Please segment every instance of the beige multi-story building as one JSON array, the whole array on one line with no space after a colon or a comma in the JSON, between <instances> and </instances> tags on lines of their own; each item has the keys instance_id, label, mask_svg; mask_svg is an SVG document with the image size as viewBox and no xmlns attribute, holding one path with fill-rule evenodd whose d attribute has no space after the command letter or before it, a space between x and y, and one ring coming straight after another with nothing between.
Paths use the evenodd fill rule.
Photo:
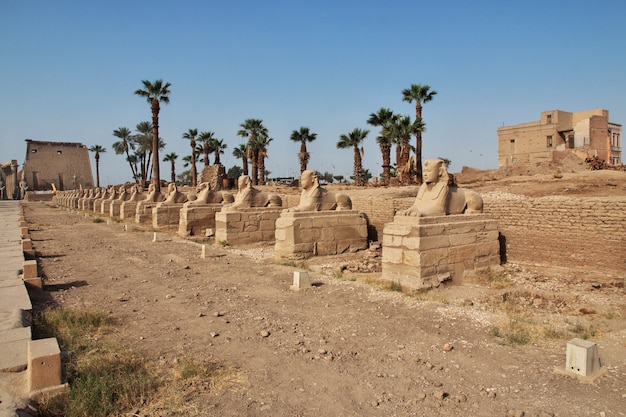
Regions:
<instances>
[{"instance_id":1,"label":"beige multi-story building","mask_svg":"<svg viewBox=\"0 0 626 417\"><path fill-rule=\"evenodd\" d=\"M579 112L570 112L555 110L542 112L540 120L511 126L504 126L498 129L498 157L499 167L509 166L518 162L543 162L562 159L569 154L574 154L583 159L596 156L610 164L614 165L621 164L621 146L622 126L609 121L609 111L604 109L598 109Z\"/></svg>"},{"instance_id":2,"label":"beige multi-story building","mask_svg":"<svg viewBox=\"0 0 626 417\"><path fill-rule=\"evenodd\" d=\"M87 188L93 187L94 183L91 168L88 148L81 143L40 141L26 139L26 154L22 170L22 178L30 191L48 191L53 189L52 183L57 190L65 190L76 189L81 186Z\"/></svg>"}]
</instances>

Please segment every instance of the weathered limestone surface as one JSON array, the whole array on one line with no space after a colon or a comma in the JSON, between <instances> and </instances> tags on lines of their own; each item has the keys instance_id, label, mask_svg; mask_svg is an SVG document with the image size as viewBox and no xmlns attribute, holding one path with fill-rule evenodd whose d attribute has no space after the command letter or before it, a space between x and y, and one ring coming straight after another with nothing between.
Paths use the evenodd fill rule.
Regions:
<instances>
[{"instance_id":1,"label":"weathered limestone surface","mask_svg":"<svg viewBox=\"0 0 626 417\"><path fill-rule=\"evenodd\" d=\"M448 279L458 282L480 270L500 264L500 247L497 223L493 218L484 214L458 215L426 217L395 216L394 221L385 225L383 233L382 279L399 283L404 287L416 289L433 287Z\"/></svg>"},{"instance_id":2,"label":"weathered limestone surface","mask_svg":"<svg viewBox=\"0 0 626 417\"><path fill-rule=\"evenodd\" d=\"M364 216L355 211L350 210L340 211L328 210L326 211L311 211L291 212L283 211L276 222L275 242L275 254L277 259L304 259L315 256L333 255L356 250L366 249L368 245L367 221Z\"/></svg>"},{"instance_id":3,"label":"weathered limestone surface","mask_svg":"<svg viewBox=\"0 0 626 417\"><path fill-rule=\"evenodd\" d=\"M180 212L183 207L183 203L167 203L163 202L158 204L152 208L152 225L155 229L174 226L179 226Z\"/></svg>"},{"instance_id":4,"label":"weathered limestone surface","mask_svg":"<svg viewBox=\"0 0 626 417\"><path fill-rule=\"evenodd\" d=\"M201 236L207 228L215 228L215 219L216 213L220 211L224 206L221 204L189 205L186 203L180 211L179 228L178 234L181 236L187 236L191 235L196 236Z\"/></svg>"},{"instance_id":5,"label":"weathered limestone surface","mask_svg":"<svg viewBox=\"0 0 626 417\"><path fill-rule=\"evenodd\" d=\"M140 201L125 201L120 205L119 214L120 219L124 219L135 218L135 217L137 210L137 206L139 202Z\"/></svg>"},{"instance_id":6,"label":"weathered limestone surface","mask_svg":"<svg viewBox=\"0 0 626 417\"><path fill-rule=\"evenodd\" d=\"M260 207L256 208L243 209L240 211L222 211L215 213L215 241L218 242L224 241L230 244L249 244L259 242L272 242L275 238L276 222L280 215L282 208L274 208Z\"/></svg>"}]
</instances>

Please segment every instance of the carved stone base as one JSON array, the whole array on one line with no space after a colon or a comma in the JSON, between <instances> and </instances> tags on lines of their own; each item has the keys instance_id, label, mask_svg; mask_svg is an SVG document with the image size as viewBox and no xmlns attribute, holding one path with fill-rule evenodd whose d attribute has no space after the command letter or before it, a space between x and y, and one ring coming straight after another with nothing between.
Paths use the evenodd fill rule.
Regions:
<instances>
[{"instance_id":1,"label":"carved stone base","mask_svg":"<svg viewBox=\"0 0 626 417\"><path fill-rule=\"evenodd\" d=\"M236 244L250 244L260 242L273 242L275 238L275 224L283 208L252 208L239 211L229 211L225 212L221 211L215 214L215 242L226 242L231 245Z\"/></svg>"},{"instance_id":2,"label":"carved stone base","mask_svg":"<svg viewBox=\"0 0 626 417\"><path fill-rule=\"evenodd\" d=\"M310 211L308 212L283 212L276 222L276 234L275 255L277 259L304 259L314 256L321 256L332 255L364 249L368 247L367 221L364 216L355 211Z\"/></svg>"},{"instance_id":3,"label":"carved stone base","mask_svg":"<svg viewBox=\"0 0 626 417\"><path fill-rule=\"evenodd\" d=\"M93 202L93 204L90 204L90 209L93 211L97 213L101 212L102 206L103 201L104 203L104 199L100 198L101 199L95 199Z\"/></svg>"},{"instance_id":4,"label":"carved stone base","mask_svg":"<svg viewBox=\"0 0 626 417\"><path fill-rule=\"evenodd\" d=\"M109 207L109 215L112 217L119 217L120 215L121 206L123 205L124 201L122 200L115 200L113 201L112 201Z\"/></svg>"},{"instance_id":5,"label":"carved stone base","mask_svg":"<svg viewBox=\"0 0 626 417\"><path fill-rule=\"evenodd\" d=\"M222 209L223 205L217 204L187 205L187 202L180 211L179 227L178 234L183 237L191 235L194 236L203 236L204 232L207 228L215 228L215 219L216 213Z\"/></svg>"},{"instance_id":6,"label":"carved stone base","mask_svg":"<svg viewBox=\"0 0 626 417\"><path fill-rule=\"evenodd\" d=\"M489 267L500 265L499 244L497 222L485 214L459 215L428 217L394 216L394 221L385 225L383 231L382 280L396 282L406 288L417 289L436 287L442 282L450 279L460 283L463 279Z\"/></svg>"},{"instance_id":7,"label":"carved stone base","mask_svg":"<svg viewBox=\"0 0 626 417\"><path fill-rule=\"evenodd\" d=\"M152 224L152 209L159 203L153 202L140 201L137 205L135 216L135 222L141 224Z\"/></svg>"},{"instance_id":8,"label":"carved stone base","mask_svg":"<svg viewBox=\"0 0 626 417\"><path fill-rule=\"evenodd\" d=\"M131 219L135 218L138 201L126 201L122 203L120 207L119 214L120 219Z\"/></svg>"},{"instance_id":9,"label":"carved stone base","mask_svg":"<svg viewBox=\"0 0 626 417\"><path fill-rule=\"evenodd\" d=\"M152 225L155 229L174 226L178 227L179 223L180 215L180 211L183 207L183 203L170 203L166 204L159 204L152 209Z\"/></svg>"},{"instance_id":10,"label":"carved stone base","mask_svg":"<svg viewBox=\"0 0 626 417\"><path fill-rule=\"evenodd\" d=\"M114 200L107 200L109 199L102 201L100 212L103 214L109 214L112 203L116 201Z\"/></svg>"}]
</instances>

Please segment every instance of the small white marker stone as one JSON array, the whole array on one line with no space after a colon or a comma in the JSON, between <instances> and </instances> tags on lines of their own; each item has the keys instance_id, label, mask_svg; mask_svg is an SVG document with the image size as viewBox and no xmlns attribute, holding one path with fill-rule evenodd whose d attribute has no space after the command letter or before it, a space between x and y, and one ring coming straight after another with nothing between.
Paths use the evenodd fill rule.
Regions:
<instances>
[{"instance_id":1,"label":"small white marker stone","mask_svg":"<svg viewBox=\"0 0 626 417\"><path fill-rule=\"evenodd\" d=\"M297 290L311 287L310 281L309 279L308 272L306 271L294 271L293 278L293 284L290 288L293 290Z\"/></svg>"}]
</instances>

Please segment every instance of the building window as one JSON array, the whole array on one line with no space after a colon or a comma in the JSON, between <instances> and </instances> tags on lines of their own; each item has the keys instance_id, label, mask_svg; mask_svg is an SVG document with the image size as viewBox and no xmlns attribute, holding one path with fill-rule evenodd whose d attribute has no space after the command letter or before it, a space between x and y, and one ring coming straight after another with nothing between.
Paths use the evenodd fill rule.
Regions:
<instances>
[{"instance_id":1,"label":"building window","mask_svg":"<svg viewBox=\"0 0 626 417\"><path fill-rule=\"evenodd\" d=\"M37 149L33 149L32 148L31 153L37 153Z\"/></svg>"},{"instance_id":2,"label":"building window","mask_svg":"<svg viewBox=\"0 0 626 417\"><path fill-rule=\"evenodd\" d=\"M57 150L57 154L60 155L62 154L62 150Z\"/></svg>"},{"instance_id":3,"label":"building window","mask_svg":"<svg viewBox=\"0 0 626 417\"><path fill-rule=\"evenodd\" d=\"M511 139L510 142L511 143L515 143L515 139Z\"/></svg>"},{"instance_id":4,"label":"building window","mask_svg":"<svg viewBox=\"0 0 626 417\"><path fill-rule=\"evenodd\" d=\"M552 116L553 115L549 114L547 116L547 124L551 124L552 122Z\"/></svg>"},{"instance_id":5,"label":"building window","mask_svg":"<svg viewBox=\"0 0 626 417\"><path fill-rule=\"evenodd\" d=\"M550 135L546 137L547 148L548 147L552 147L553 145L553 137Z\"/></svg>"}]
</instances>

